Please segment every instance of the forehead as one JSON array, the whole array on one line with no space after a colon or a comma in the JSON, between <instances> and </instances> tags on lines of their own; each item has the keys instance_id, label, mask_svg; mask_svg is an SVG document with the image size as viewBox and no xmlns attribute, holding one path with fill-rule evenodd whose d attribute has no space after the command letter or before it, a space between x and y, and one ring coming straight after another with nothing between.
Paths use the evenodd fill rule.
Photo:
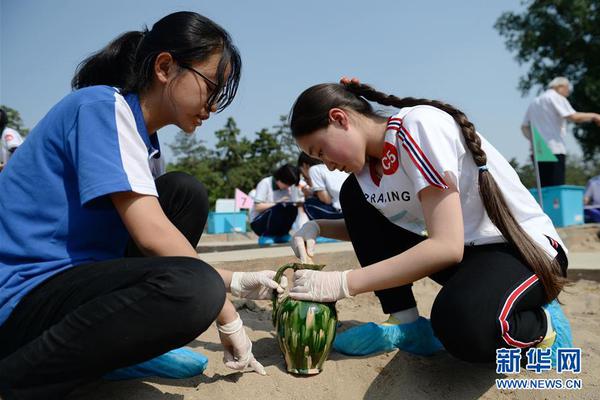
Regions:
<instances>
[{"instance_id":1,"label":"forehead","mask_svg":"<svg viewBox=\"0 0 600 400\"><path fill-rule=\"evenodd\" d=\"M316 157L316 151L322 147L327 143L327 137L328 137L325 133L327 129L320 129L316 131L296 139L297 144L302 150L304 152L310 156Z\"/></svg>"}]
</instances>

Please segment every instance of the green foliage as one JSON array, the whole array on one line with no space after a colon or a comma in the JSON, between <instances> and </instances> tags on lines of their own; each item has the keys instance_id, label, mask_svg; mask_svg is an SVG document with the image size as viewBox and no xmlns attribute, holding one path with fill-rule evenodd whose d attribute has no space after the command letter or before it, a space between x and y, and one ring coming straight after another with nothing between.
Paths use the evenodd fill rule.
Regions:
<instances>
[{"instance_id":1,"label":"green foliage","mask_svg":"<svg viewBox=\"0 0 600 400\"><path fill-rule=\"evenodd\" d=\"M24 124L22 120L18 111L11 108L5 105L0 105L0 106L7 114L8 122L7 126L12 128L19 132L24 138L29 132L29 129L25 128Z\"/></svg>"},{"instance_id":2,"label":"green foliage","mask_svg":"<svg viewBox=\"0 0 600 400\"><path fill-rule=\"evenodd\" d=\"M209 149L193 135L188 135L181 132L177 134L176 141L171 147L177 161L167 166L167 170L172 171L177 170L187 172L198 178L209 189L209 200L212 207L218 198L232 198L236 187L247 193L254 188L261 179L272 174L277 167L287 162L296 163L299 151L295 145L285 117L281 117L280 124L275 126L270 130L265 128L256 133L253 140L241 136L241 132L233 118L229 118L223 128L214 133L217 140L214 149Z\"/></svg>"},{"instance_id":3,"label":"green foliage","mask_svg":"<svg viewBox=\"0 0 600 400\"><path fill-rule=\"evenodd\" d=\"M519 87L524 95L534 87L544 88L555 76L566 76L572 81L573 89L570 100L575 109L584 112L597 112L600 105L600 0L524 0L526 8L522 14L506 12L501 15L496 22L495 27L506 40L507 49L516 53L516 60L521 64L526 63L530 66L527 74L520 79ZM574 133L584 152L584 158L589 162L600 149L600 127L589 123L574 126Z\"/></svg>"}]
</instances>

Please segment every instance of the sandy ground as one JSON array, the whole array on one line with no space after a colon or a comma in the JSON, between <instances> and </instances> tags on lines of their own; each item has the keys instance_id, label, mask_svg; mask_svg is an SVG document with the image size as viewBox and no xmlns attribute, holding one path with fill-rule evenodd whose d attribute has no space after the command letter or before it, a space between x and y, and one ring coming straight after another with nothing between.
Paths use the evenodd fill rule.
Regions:
<instances>
[{"instance_id":1,"label":"sandy ground","mask_svg":"<svg viewBox=\"0 0 600 400\"><path fill-rule=\"evenodd\" d=\"M235 301L254 344L254 353L267 369L268 376L264 377L252 372L241 373L228 370L221 362L222 354L215 326L199 337L188 346L206 355L210 361L205 374L191 379L179 380L154 379L122 382L97 382L79 390L72 399L256 399L341 399L539 399L600 399L600 283L580 279L561 298L573 327L575 345L582 348L582 372L577 375L565 372L561 377L554 372L546 372L540 375L530 372L524 372L512 378L543 377L580 378L584 384L582 390L502 391L495 388L495 379L507 377L496 373L494 365L469 364L456 359L444 352L431 357L420 357L397 351L373 356L352 358L335 353L331 354L321 374L310 377L299 377L288 374L277 344L270 318L271 304L266 301ZM337 306L342 328L369 321L381 321L384 317L375 296L365 294L338 302ZM414 289L421 313L428 315L439 286L426 278L415 284Z\"/></svg>"}]
</instances>

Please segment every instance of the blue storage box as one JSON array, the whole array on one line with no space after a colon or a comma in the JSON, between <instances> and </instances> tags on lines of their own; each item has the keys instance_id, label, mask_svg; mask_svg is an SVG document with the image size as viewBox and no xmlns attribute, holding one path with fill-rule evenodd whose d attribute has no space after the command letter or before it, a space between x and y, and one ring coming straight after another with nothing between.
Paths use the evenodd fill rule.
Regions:
<instances>
[{"instance_id":1,"label":"blue storage box","mask_svg":"<svg viewBox=\"0 0 600 400\"><path fill-rule=\"evenodd\" d=\"M556 227L562 227L572 225L584 224L583 201L584 187L580 186L566 185L559 186L551 186L542 188L542 195L544 212L549 216ZM538 202L539 200L537 189L534 188L529 190Z\"/></svg>"},{"instance_id":2,"label":"blue storage box","mask_svg":"<svg viewBox=\"0 0 600 400\"><path fill-rule=\"evenodd\" d=\"M237 212L209 212L208 219L208 234L217 234L237 232L246 232L246 227L247 215L246 211L241 211Z\"/></svg>"}]
</instances>

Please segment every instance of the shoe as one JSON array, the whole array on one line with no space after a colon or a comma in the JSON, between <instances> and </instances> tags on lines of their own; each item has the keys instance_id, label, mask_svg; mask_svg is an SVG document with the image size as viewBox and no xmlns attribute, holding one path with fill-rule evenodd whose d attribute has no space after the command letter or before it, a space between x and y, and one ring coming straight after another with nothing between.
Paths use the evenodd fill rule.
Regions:
<instances>
[{"instance_id":1,"label":"shoe","mask_svg":"<svg viewBox=\"0 0 600 400\"><path fill-rule=\"evenodd\" d=\"M273 237L275 243L287 243L291 241L291 235L287 234L285 235L277 236Z\"/></svg>"},{"instance_id":2,"label":"shoe","mask_svg":"<svg viewBox=\"0 0 600 400\"><path fill-rule=\"evenodd\" d=\"M260 246L269 246L275 243L274 237L271 236L261 235L258 240L259 247Z\"/></svg>"},{"instance_id":3,"label":"shoe","mask_svg":"<svg viewBox=\"0 0 600 400\"><path fill-rule=\"evenodd\" d=\"M362 356L380 352L385 352L399 349L413 354L422 355L430 355L436 352L444 349L439 340L434 336L430 321L420 316L415 322L404 324L382 324L368 323L347 330L337 335L334 341L333 349L344 354Z\"/></svg>"},{"instance_id":4,"label":"shoe","mask_svg":"<svg viewBox=\"0 0 600 400\"><path fill-rule=\"evenodd\" d=\"M185 348L179 348L147 361L128 367L117 369L105 375L104 378L110 380L118 380L135 379L149 377L159 377L176 379L189 378L201 374L207 366L208 360L205 356Z\"/></svg>"},{"instance_id":5,"label":"shoe","mask_svg":"<svg viewBox=\"0 0 600 400\"><path fill-rule=\"evenodd\" d=\"M543 307L547 314L545 314L550 316L553 332L535 347L546 348L550 347L552 354L552 364L555 368L556 360L556 353L559 348L574 348L572 337L572 334L570 324L561 307L557 300L555 300L543 306Z\"/></svg>"},{"instance_id":6,"label":"shoe","mask_svg":"<svg viewBox=\"0 0 600 400\"><path fill-rule=\"evenodd\" d=\"M339 240L330 238L327 238L325 237L320 236L316 238L315 242L318 243L330 243L339 242Z\"/></svg>"}]
</instances>

